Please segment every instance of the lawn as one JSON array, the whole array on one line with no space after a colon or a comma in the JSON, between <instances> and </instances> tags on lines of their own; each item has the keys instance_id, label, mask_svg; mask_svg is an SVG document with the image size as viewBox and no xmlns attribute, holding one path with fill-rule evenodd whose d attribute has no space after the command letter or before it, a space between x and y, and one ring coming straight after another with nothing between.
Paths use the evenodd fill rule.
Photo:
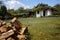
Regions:
<instances>
[{"instance_id":1,"label":"lawn","mask_svg":"<svg viewBox=\"0 0 60 40\"><path fill-rule=\"evenodd\" d=\"M46 17L44 18L19 18L19 21L22 23L24 27L28 26L28 28L31 38L31 40L60 40L60 17Z\"/></svg>"}]
</instances>

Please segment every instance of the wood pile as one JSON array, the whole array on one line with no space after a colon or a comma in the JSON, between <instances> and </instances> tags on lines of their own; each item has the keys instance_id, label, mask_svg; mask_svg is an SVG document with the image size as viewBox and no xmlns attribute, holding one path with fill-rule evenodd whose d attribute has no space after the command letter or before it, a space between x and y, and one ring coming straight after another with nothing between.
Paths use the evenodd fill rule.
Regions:
<instances>
[{"instance_id":1,"label":"wood pile","mask_svg":"<svg viewBox=\"0 0 60 40\"><path fill-rule=\"evenodd\" d=\"M5 21L0 20L0 40L27 40L26 34L25 33L27 32L28 28L26 27L23 28L21 23L20 23L16 17L14 17L11 21L10 23L6 23Z\"/></svg>"}]
</instances>

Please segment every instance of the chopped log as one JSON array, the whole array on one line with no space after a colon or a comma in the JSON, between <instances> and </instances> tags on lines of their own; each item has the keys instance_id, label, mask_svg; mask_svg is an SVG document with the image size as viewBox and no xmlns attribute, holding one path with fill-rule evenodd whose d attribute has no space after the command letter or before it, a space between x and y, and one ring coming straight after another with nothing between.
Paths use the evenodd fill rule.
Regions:
<instances>
[{"instance_id":1,"label":"chopped log","mask_svg":"<svg viewBox=\"0 0 60 40\"><path fill-rule=\"evenodd\" d=\"M5 26L1 26L0 29L0 30L2 33L7 31L9 29L8 26L9 25L3 25Z\"/></svg>"},{"instance_id":2,"label":"chopped log","mask_svg":"<svg viewBox=\"0 0 60 40\"><path fill-rule=\"evenodd\" d=\"M20 31L20 33L21 35L25 33L28 28L26 26L24 29L23 27Z\"/></svg>"},{"instance_id":3,"label":"chopped log","mask_svg":"<svg viewBox=\"0 0 60 40\"><path fill-rule=\"evenodd\" d=\"M11 23L8 23L6 24L10 27L12 27Z\"/></svg>"},{"instance_id":4,"label":"chopped log","mask_svg":"<svg viewBox=\"0 0 60 40\"><path fill-rule=\"evenodd\" d=\"M18 39L21 40L26 40L27 38L26 39L25 35L17 35Z\"/></svg>"},{"instance_id":5,"label":"chopped log","mask_svg":"<svg viewBox=\"0 0 60 40\"><path fill-rule=\"evenodd\" d=\"M4 21L0 20L0 28L2 26L2 22Z\"/></svg>"},{"instance_id":6,"label":"chopped log","mask_svg":"<svg viewBox=\"0 0 60 40\"><path fill-rule=\"evenodd\" d=\"M13 26L9 23L5 26L8 26L6 27L7 31L11 30Z\"/></svg>"},{"instance_id":7,"label":"chopped log","mask_svg":"<svg viewBox=\"0 0 60 40\"><path fill-rule=\"evenodd\" d=\"M6 26L5 24L4 26L0 27L0 30L2 33L7 31Z\"/></svg>"},{"instance_id":8,"label":"chopped log","mask_svg":"<svg viewBox=\"0 0 60 40\"><path fill-rule=\"evenodd\" d=\"M10 25L9 23L0 27L0 30L2 33L7 31L11 29L12 29L11 23Z\"/></svg>"},{"instance_id":9,"label":"chopped log","mask_svg":"<svg viewBox=\"0 0 60 40\"><path fill-rule=\"evenodd\" d=\"M16 29L19 30L22 28L22 24L18 21L16 17L14 17L11 21L12 25L15 26Z\"/></svg>"},{"instance_id":10,"label":"chopped log","mask_svg":"<svg viewBox=\"0 0 60 40\"><path fill-rule=\"evenodd\" d=\"M2 25L5 25L7 23L4 21L3 20Z\"/></svg>"},{"instance_id":11,"label":"chopped log","mask_svg":"<svg viewBox=\"0 0 60 40\"><path fill-rule=\"evenodd\" d=\"M7 31L9 32L3 33L0 37L0 39L3 39L8 37L14 34L14 31L12 30Z\"/></svg>"},{"instance_id":12,"label":"chopped log","mask_svg":"<svg viewBox=\"0 0 60 40\"><path fill-rule=\"evenodd\" d=\"M0 39L1 40L6 40L4 39Z\"/></svg>"},{"instance_id":13,"label":"chopped log","mask_svg":"<svg viewBox=\"0 0 60 40\"><path fill-rule=\"evenodd\" d=\"M11 37L10 37L6 40L16 40L14 39Z\"/></svg>"},{"instance_id":14,"label":"chopped log","mask_svg":"<svg viewBox=\"0 0 60 40\"><path fill-rule=\"evenodd\" d=\"M11 23L7 23L4 21L0 21L0 40L26 40L27 38L26 39L26 34L25 34L28 29L27 27L23 28L22 29L22 24L20 23L16 17L14 17L11 21Z\"/></svg>"},{"instance_id":15,"label":"chopped log","mask_svg":"<svg viewBox=\"0 0 60 40\"><path fill-rule=\"evenodd\" d=\"M7 24L5 23L7 22L0 20L0 21L0 27Z\"/></svg>"}]
</instances>

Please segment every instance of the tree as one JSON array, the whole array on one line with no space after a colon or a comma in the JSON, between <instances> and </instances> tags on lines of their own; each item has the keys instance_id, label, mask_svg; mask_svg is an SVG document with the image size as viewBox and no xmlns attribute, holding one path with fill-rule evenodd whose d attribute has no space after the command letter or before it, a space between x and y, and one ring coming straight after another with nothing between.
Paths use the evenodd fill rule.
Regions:
<instances>
[{"instance_id":1,"label":"tree","mask_svg":"<svg viewBox=\"0 0 60 40\"><path fill-rule=\"evenodd\" d=\"M4 5L2 1L0 1L0 16L3 20L4 18L7 13L7 9L5 5Z\"/></svg>"},{"instance_id":2,"label":"tree","mask_svg":"<svg viewBox=\"0 0 60 40\"><path fill-rule=\"evenodd\" d=\"M45 10L52 8L49 6L47 5L49 4L44 4L40 3L42 4L39 3L38 5L33 8L33 11Z\"/></svg>"},{"instance_id":3,"label":"tree","mask_svg":"<svg viewBox=\"0 0 60 40\"><path fill-rule=\"evenodd\" d=\"M57 10L53 12L56 14L54 15L60 15L60 4L57 4L53 7Z\"/></svg>"},{"instance_id":4,"label":"tree","mask_svg":"<svg viewBox=\"0 0 60 40\"><path fill-rule=\"evenodd\" d=\"M1 6L1 12L3 13L0 13L1 16L3 16L7 15L7 10L6 6L2 5L4 6Z\"/></svg>"},{"instance_id":5,"label":"tree","mask_svg":"<svg viewBox=\"0 0 60 40\"><path fill-rule=\"evenodd\" d=\"M0 19L4 20L4 19L8 18L10 14L7 12L7 8L6 7L2 1L0 1Z\"/></svg>"},{"instance_id":6,"label":"tree","mask_svg":"<svg viewBox=\"0 0 60 40\"><path fill-rule=\"evenodd\" d=\"M16 14L15 13L14 9L10 9L6 11L8 12L8 13L12 15Z\"/></svg>"},{"instance_id":7,"label":"tree","mask_svg":"<svg viewBox=\"0 0 60 40\"><path fill-rule=\"evenodd\" d=\"M23 13L24 12L24 8L22 7L19 8L15 11L18 13Z\"/></svg>"},{"instance_id":8,"label":"tree","mask_svg":"<svg viewBox=\"0 0 60 40\"><path fill-rule=\"evenodd\" d=\"M49 5L47 4L45 4L41 3L40 5L40 3L35 7L43 6L41 7L45 7Z\"/></svg>"}]
</instances>

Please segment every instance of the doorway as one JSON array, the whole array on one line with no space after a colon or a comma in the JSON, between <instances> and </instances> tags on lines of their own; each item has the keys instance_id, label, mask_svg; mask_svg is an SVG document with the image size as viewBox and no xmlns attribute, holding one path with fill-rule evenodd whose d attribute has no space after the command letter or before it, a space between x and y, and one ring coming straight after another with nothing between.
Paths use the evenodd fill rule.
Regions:
<instances>
[{"instance_id":1,"label":"doorway","mask_svg":"<svg viewBox=\"0 0 60 40\"><path fill-rule=\"evenodd\" d=\"M46 12L46 11L44 9L43 14L44 17Z\"/></svg>"}]
</instances>

